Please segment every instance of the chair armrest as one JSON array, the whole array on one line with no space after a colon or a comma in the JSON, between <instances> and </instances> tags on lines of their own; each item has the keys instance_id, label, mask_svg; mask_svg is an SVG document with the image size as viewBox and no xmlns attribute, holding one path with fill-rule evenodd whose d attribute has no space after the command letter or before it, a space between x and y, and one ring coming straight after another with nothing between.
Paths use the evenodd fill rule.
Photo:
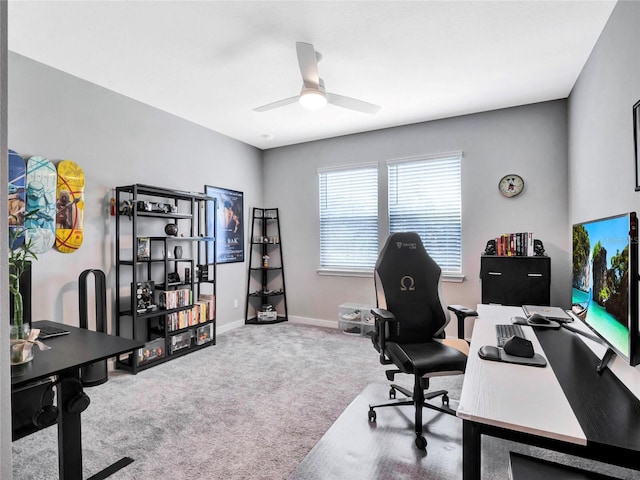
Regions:
<instances>
[{"instance_id":1,"label":"chair armrest","mask_svg":"<svg viewBox=\"0 0 640 480\"><path fill-rule=\"evenodd\" d=\"M458 338L460 339L464 339L464 322L465 318L470 317L475 317L479 315L476 311L464 306L460 305L450 305L447 307L450 311L454 312L457 318Z\"/></svg>"},{"instance_id":2,"label":"chair armrest","mask_svg":"<svg viewBox=\"0 0 640 480\"><path fill-rule=\"evenodd\" d=\"M384 309L376 308L371 310L371 312L374 316L376 320L381 319L379 320L386 321L399 321L395 318L394 314Z\"/></svg>"},{"instance_id":3,"label":"chair armrest","mask_svg":"<svg viewBox=\"0 0 640 480\"><path fill-rule=\"evenodd\" d=\"M375 335L371 337L376 349L380 354L380 363L385 365L392 363L391 360L386 357L386 337L387 323L392 322L396 324L399 323L394 314L384 309L377 308L370 310L375 320Z\"/></svg>"}]
</instances>

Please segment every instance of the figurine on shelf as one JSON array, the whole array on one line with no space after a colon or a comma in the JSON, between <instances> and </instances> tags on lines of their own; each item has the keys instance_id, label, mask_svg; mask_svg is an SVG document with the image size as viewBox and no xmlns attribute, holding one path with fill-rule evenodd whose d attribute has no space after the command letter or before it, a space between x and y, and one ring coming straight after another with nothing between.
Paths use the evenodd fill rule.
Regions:
<instances>
[{"instance_id":1,"label":"figurine on shelf","mask_svg":"<svg viewBox=\"0 0 640 480\"><path fill-rule=\"evenodd\" d=\"M545 247L544 249L543 243L542 241L538 239L534 239L534 256L546 256Z\"/></svg>"},{"instance_id":2,"label":"figurine on shelf","mask_svg":"<svg viewBox=\"0 0 640 480\"><path fill-rule=\"evenodd\" d=\"M485 250L483 254L486 255L492 255L492 256L497 254L496 240L493 239L488 241Z\"/></svg>"},{"instance_id":3,"label":"figurine on shelf","mask_svg":"<svg viewBox=\"0 0 640 480\"><path fill-rule=\"evenodd\" d=\"M269 255L265 255L262 257L263 261L263 268L269 268Z\"/></svg>"}]
</instances>

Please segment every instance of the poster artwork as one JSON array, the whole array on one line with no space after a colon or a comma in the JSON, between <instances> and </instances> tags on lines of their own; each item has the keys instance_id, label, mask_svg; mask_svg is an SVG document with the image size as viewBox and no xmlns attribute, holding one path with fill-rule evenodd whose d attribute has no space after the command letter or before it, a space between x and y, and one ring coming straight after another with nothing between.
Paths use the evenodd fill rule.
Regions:
<instances>
[{"instance_id":1,"label":"poster artwork","mask_svg":"<svg viewBox=\"0 0 640 480\"><path fill-rule=\"evenodd\" d=\"M206 195L217 199L216 230L217 237L216 246L216 263L223 263L244 262L244 233L243 210L243 192L214 187L206 185L205 190ZM214 215L211 211L212 206L208 206L207 215L207 235L213 235L213 228L212 219ZM212 245L208 252L208 260L213 257Z\"/></svg>"}]
</instances>

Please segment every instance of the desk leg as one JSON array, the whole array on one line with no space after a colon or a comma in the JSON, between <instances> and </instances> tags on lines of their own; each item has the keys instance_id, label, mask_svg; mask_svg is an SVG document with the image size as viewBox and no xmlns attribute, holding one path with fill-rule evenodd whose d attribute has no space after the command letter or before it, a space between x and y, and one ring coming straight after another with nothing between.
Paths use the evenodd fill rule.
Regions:
<instances>
[{"instance_id":1,"label":"desk leg","mask_svg":"<svg viewBox=\"0 0 640 480\"><path fill-rule=\"evenodd\" d=\"M463 480L480 480L481 476L481 434L479 426L474 422L463 420Z\"/></svg>"},{"instance_id":2,"label":"desk leg","mask_svg":"<svg viewBox=\"0 0 640 480\"><path fill-rule=\"evenodd\" d=\"M82 480L82 452L81 429L81 415L68 412L66 407L71 399L77 395L81 389L81 385L77 382L70 382L60 381L57 386L58 403L61 413L58 423L58 434L59 478L62 480ZM60 380L71 378L79 379L79 369L60 373Z\"/></svg>"}]
</instances>

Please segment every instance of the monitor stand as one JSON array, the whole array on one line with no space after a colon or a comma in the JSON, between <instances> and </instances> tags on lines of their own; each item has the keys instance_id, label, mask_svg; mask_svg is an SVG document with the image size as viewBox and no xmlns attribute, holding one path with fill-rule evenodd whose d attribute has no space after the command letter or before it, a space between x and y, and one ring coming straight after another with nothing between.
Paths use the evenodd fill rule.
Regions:
<instances>
[{"instance_id":1,"label":"monitor stand","mask_svg":"<svg viewBox=\"0 0 640 480\"><path fill-rule=\"evenodd\" d=\"M615 351L606 344L597 336L583 331L563 322L561 326L567 330L572 332L583 336L607 348L606 352L602 358L600 364L596 368L597 373L601 374L615 355Z\"/></svg>"},{"instance_id":2,"label":"monitor stand","mask_svg":"<svg viewBox=\"0 0 640 480\"><path fill-rule=\"evenodd\" d=\"M601 361L601 362L596 369L598 374L601 374L608 364L611 361L615 354L614 350L610 348L607 348L607 349Z\"/></svg>"}]
</instances>

